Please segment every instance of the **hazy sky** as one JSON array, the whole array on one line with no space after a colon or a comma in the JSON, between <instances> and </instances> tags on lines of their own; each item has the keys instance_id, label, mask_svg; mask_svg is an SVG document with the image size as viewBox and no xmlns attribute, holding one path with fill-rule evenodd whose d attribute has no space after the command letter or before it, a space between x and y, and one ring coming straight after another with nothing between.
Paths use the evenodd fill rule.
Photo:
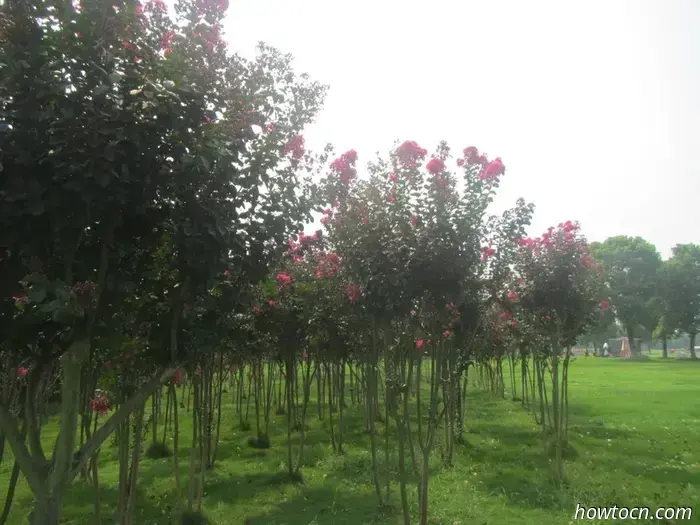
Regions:
<instances>
[{"instance_id":1,"label":"hazy sky","mask_svg":"<svg viewBox=\"0 0 700 525\"><path fill-rule=\"evenodd\" d=\"M395 139L415 140L432 152L440 139L446 139L455 153L472 144L492 157L501 156L507 168L496 209L511 205L519 195L536 204L532 235L566 219L579 220L590 241L618 234L639 235L656 244L665 258L674 244L700 240L700 0L432 0L428 1L360 0L231 0L226 32L233 49L249 55L260 40L295 56L295 68L330 86L329 96L316 124L306 131L307 146L318 150L329 141L340 151L355 147L363 161L388 150Z\"/></svg>"}]
</instances>

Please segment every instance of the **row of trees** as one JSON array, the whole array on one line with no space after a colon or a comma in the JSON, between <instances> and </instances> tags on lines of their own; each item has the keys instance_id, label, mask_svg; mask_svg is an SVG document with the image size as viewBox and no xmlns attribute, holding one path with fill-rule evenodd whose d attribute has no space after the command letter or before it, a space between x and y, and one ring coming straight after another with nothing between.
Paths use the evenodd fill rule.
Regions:
<instances>
[{"instance_id":1,"label":"row of trees","mask_svg":"<svg viewBox=\"0 0 700 525\"><path fill-rule=\"evenodd\" d=\"M224 383L232 386L242 428L249 428L248 414L252 402L256 426L253 446L270 446L267 428L273 407L287 417L287 470L293 480L301 475L308 410L314 393L320 417L331 418L331 448L342 454L346 384L351 385L351 402L363 406L373 459L373 480L379 504L390 498L389 435L396 435L404 523L412 521L411 486L415 486L419 523L428 522L429 463L439 441L446 465L451 463L465 427L465 398L470 369L480 384L504 396L506 377L532 412L554 454L554 479L561 484L567 424L569 350L576 340L607 316L609 302L623 320L623 302L606 291L603 270L575 222L565 221L534 239L523 237L534 207L521 200L498 217L487 213L506 168L469 146L454 158L445 143L432 153L409 140L368 164L366 177L358 176L358 155L352 150L334 158L331 147L316 156L305 151L302 131L320 109L327 88L292 70L289 57L263 45L253 61L229 54L220 36L226 0L178 0L172 18L161 0L84 0L80 2L4 1L0 14L0 339L2 383L0 394L0 458L7 442L15 459L10 493L21 472L35 498L29 524L57 525L67 488L78 475L94 485L96 521L100 521L99 452L106 446L116 447L119 460L118 523L133 522L144 429L152 430L151 454L172 435L175 508L184 513L201 511L207 470L215 465ZM184 402L185 385L193 430L187 480L180 479L180 424ZM299 234L314 209L322 212L324 228L313 235ZM56 440L48 451L42 431L52 415L58 416ZM383 452L378 444L376 425L385 424Z\"/></svg>"},{"instance_id":2,"label":"row of trees","mask_svg":"<svg viewBox=\"0 0 700 525\"><path fill-rule=\"evenodd\" d=\"M600 345L605 340L616 335L618 322L631 342L632 352L638 354L641 350L635 342L636 336L644 333L661 342L664 357L667 357L667 341L683 333L688 335L688 349L692 358L696 359L695 340L700 324L700 246L696 244L680 244L674 247L670 258L663 262L655 246L639 237L616 236L607 239L601 243L591 243L593 257L603 266L612 309L582 341Z\"/></svg>"}]
</instances>

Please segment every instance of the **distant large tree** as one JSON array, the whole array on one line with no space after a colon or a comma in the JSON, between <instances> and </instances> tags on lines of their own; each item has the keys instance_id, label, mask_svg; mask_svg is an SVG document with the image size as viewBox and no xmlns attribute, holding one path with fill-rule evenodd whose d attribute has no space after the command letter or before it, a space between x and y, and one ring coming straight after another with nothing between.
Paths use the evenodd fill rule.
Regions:
<instances>
[{"instance_id":1,"label":"distant large tree","mask_svg":"<svg viewBox=\"0 0 700 525\"><path fill-rule=\"evenodd\" d=\"M602 310L599 320L591 326L590 331L582 336L579 340L579 344L583 345L587 348L589 344L592 344L595 352L601 349L604 343L610 339L614 339L620 335L619 331L619 327L615 320L615 316L611 309Z\"/></svg>"},{"instance_id":2,"label":"distant large tree","mask_svg":"<svg viewBox=\"0 0 700 525\"><path fill-rule=\"evenodd\" d=\"M592 243L593 257L602 264L605 272L609 295L616 315L622 324L629 339L632 352L638 354L640 349L634 342L635 329L639 325L649 326L652 313L651 303L657 292L657 279L662 260L654 245L640 237L617 236L606 239L603 243Z\"/></svg>"},{"instance_id":3,"label":"distant large tree","mask_svg":"<svg viewBox=\"0 0 700 525\"><path fill-rule=\"evenodd\" d=\"M668 323L673 327L687 333L689 337L689 349L692 359L698 359L695 350L695 343L696 335L700 326L700 246L696 244L679 244L674 247L672 256L664 266L664 289L662 293L668 308Z\"/></svg>"}]
</instances>

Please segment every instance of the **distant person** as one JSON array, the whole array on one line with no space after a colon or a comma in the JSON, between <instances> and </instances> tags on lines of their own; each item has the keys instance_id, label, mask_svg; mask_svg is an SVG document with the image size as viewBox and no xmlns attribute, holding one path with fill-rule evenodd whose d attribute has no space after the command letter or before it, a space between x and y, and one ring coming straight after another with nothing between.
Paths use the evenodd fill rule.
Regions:
<instances>
[{"instance_id":1,"label":"distant person","mask_svg":"<svg viewBox=\"0 0 700 525\"><path fill-rule=\"evenodd\" d=\"M609 355L609 346L607 342L605 342L603 346L603 357L608 357Z\"/></svg>"}]
</instances>

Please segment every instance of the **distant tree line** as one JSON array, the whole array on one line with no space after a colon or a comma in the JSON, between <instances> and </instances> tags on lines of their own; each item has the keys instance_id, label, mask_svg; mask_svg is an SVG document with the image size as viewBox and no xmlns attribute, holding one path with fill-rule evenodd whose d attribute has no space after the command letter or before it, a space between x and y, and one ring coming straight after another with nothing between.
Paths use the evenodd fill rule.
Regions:
<instances>
[{"instance_id":1,"label":"distant tree line","mask_svg":"<svg viewBox=\"0 0 700 525\"><path fill-rule=\"evenodd\" d=\"M654 245L640 237L614 236L602 242L591 243L592 255L597 262L602 265L605 275L605 283L611 307L603 312L597 325L584 337L579 340L579 344L599 349L607 340L623 336L628 336L633 354L639 355L641 351L639 339L661 349L664 357L668 356L669 343L674 347L682 345L687 349L692 359L697 359L695 348L700 319L700 246L696 244L679 244L674 247L670 258L664 261Z\"/></svg>"}]
</instances>

